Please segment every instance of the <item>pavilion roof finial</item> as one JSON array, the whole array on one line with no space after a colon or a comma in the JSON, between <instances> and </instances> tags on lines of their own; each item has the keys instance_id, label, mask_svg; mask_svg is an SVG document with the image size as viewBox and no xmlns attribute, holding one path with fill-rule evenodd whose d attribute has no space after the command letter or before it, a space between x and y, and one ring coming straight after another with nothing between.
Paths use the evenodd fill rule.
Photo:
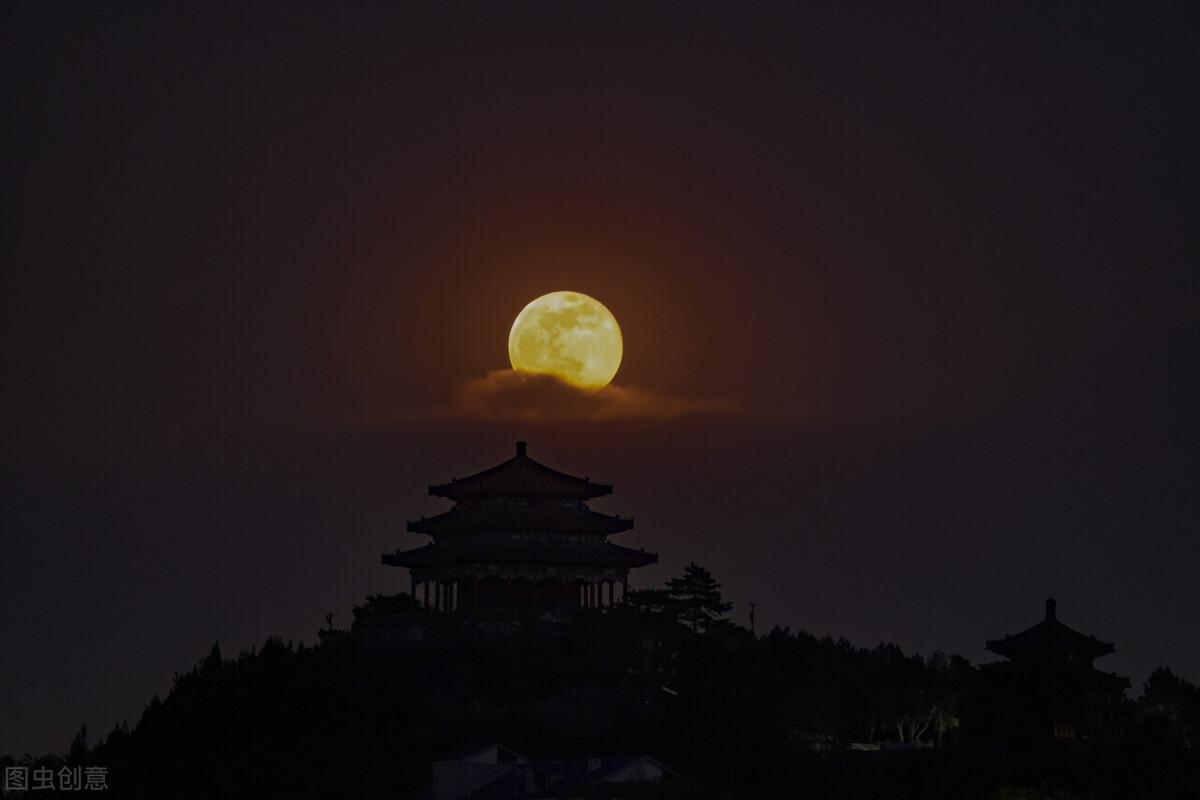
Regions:
<instances>
[{"instance_id":1,"label":"pavilion roof finial","mask_svg":"<svg viewBox=\"0 0 1200 800\"><path fill-rule=\"evenodd\" d=\"M515 443L515 454L502 463L491 468L447 483L431 485L429 491L431 495L445 497L458 501L468 497L474 498L508 496L528 497L535 496L580 500L587 500L612 493L612 486L559 472L536 461L527 455L527 443L522 440Z\"/></svg>"},{"instance_id":2,"label":"pavilion roof finial","mask_svg":"<svg viewBox=\"0 0 1200 800\"><path fill-rule=\"evenodd\" d=\"M1045 603L1045 618L1029 628L1019 633L1007 635L1002 639L988 640L985 645L989 651L1013 660L1073 657L1088 661L1113 653L1115 649L1111 642L1102 641L1093 636L1083 634L1070 628L1057 619L1057 605L1054 598L1046 598Z\"/></svg>"}]
</instances>

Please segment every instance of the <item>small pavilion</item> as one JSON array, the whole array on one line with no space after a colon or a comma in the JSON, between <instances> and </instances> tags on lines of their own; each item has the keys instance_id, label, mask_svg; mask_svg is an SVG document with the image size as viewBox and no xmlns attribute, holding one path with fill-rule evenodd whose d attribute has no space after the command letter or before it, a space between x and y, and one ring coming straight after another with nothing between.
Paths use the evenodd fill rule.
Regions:
<instances>
[{"instance_id":1,"label":"small pavilion","mask_svg":"<svg viewBox=\"0 0 1200 800\"><path fill-rule=\"evenodd\" d=\"M1052 598L1045 600L1045 615L1043 620L1016 635L1007 635L1002 639L986 641L986 647L990 651L1016 662L1048 661L1073 663L1091 668L1095 659L1115 652L1115 646L1111 643L1077 632L1057 619L1057 602Z\"/></svg>"},{"instance_id":2,"label":"small pavilion","mask_svg":"<svg viewBox=\"0 0 1200 800\"><path fill-rule=\"evenodd\" d=\"M1109 732L1113 723L1114 708L1130 684L1127 678L1098 670L1092 665L1095 659L1116 652L1113 643L1080 633L1058 620L1056 600L1046 599L1044 619L1024 631L986 642L986 649L1009 660L998 665L1009 689L1019 699L1009 706L1011 729L1021 729L1032 738L1077 739Z\"/></svg>"},{"instance_id":3,"label":"small pavilion","mask_svg":"<svg viewBox=\"0 0 1200 800\"><path fill-rule=\"evenodd\" d=\"M430 544L382 555L383 564L409 569L411 594L430 610L467 612L497 610L564 612L610 606L628 591L629 570L656 562L658 555L613 544L607 537L631 530L633 519L592 511L586 502L612 493L612 486L559 472L530 458L524 441L517 442L515 456L500 464L471 476L428 487L431 495L456 501L454 507L444 513L407 522L407 531L432 537Z\"/></svg>"}]
</instances>

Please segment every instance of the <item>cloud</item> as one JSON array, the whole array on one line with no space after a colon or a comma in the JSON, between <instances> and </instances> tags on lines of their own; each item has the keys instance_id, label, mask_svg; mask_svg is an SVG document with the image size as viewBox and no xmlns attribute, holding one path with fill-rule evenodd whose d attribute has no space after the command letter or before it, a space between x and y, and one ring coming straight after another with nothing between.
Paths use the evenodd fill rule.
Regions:
<instances>
[{"instance_id":1,"label":"cloud","mask_svg":"<svg viewBox=\"0 0 1200 800\"><path fill-rule=\"evenodd\" d=\"M676 417L695 412L711 412L727 410L727 403L710 400L698 401L666 395L630 386L609 385L597 391L579 389L553 376L505 370L494 370L481 377L470 379L456 388L448 405L431 413L428 417L489 420L547 421L588 419L599 420Z\"/></svg>"}]
</instances>

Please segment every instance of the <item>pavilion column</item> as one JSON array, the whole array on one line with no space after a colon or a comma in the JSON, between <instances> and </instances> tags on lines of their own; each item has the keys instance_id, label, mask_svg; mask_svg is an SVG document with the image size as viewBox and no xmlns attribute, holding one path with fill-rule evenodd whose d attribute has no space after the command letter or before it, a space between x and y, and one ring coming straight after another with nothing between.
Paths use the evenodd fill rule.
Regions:
<instances>
[{"instance_id":1,"label":"pavilion column","mask_svg":"<svg viewBox=\"0 0 1200 800\"><path fill-rule=\"evenodd\" d=\"M409 593L415 602L416 596L416 580L412 575L410 570L410 591Z\"/></svg>"},{"instance_id":2,"label":"pavilion column","mask_svg":"<svg viewBox=\"0 0 1200 800\"><path fill-rule=\"evenodd\" d=\"M608 593L608 606L611 607L614 605L614 582L611 580L606 581L607 585Z\"/></svg>"},{"instance_id":3,"label":"pavilion column","mask_svg":"<svg viewBox=\"0 0 1200 800\"><path fill-rule=\"evenodd\" d=\"M430 605L430 601L429 580L422 581L424 597L423 602L423 608L428 610Z\"/></svg>"}]
</instances>

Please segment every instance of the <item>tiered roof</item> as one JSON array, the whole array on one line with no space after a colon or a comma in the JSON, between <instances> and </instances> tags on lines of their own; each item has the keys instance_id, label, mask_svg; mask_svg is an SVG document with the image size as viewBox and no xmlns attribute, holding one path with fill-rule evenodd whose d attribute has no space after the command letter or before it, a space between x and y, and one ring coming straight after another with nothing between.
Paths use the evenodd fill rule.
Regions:
<instances>
[{"instance_id":1,"label":"tiered roof","mask_svg":"<svg viewBox=\"0 0 1200 800\"><path fill-rule=\"evenodd\" d=\"M1114 644L1078 632L1058 621L1056 614L1056 601L1047 598L1045 619L1033 626L1015 635L1007 635L1002 639L986 641L988 651L1013 659L1030 658L1063 658L1072 656L1091 660L1115 652Z\"/></svg>"},{"instance_id":2,"label":"tiered roof","mask_svg":"<svg viewBox=\"0 0 1200 800\"><path fill-rule=\"evenodd\" d=\"M482 537L471 537L476 540L468 546L461 546L433 543L411 550L383 555L383 564L408 568L435 565L488 563L493 564L514 564L533 563L561 566L588 566L637 567L657 562L657 555L605 542L585 547L523 542Z\"/></svg>"},{"instance_id":3,"label":"tiered roof","mask_svg":"<svg viewBox=\"0 0 1200 800\"><path fill-rule=\"evenodd\" d=\"M464 478L454 478L448 483L432 485L428 489L431 495L449 498L457 501L502 496L535 496L585 500L612 494L612 484L594 483L587 477L579 478L550 468L528 457L524 440L516 443L516 453L514 457L496 466Z\"/></svg>"},{"instance_id":4,"label":"tiered roof","mask_svg":"<svg viewBox=\"0 0 1200 800\"><path fill-rule=\"evenodd\" d=\"M613 534L633 528L633 520L615 515L602 514L583 507L527 507L460 505L444 513L407 523L407 531L433 535L445 533L462 533L484 531L508 531Z\"/></svg>"},{"instance_id":5,"label":"tiered roof","mask_svg":"<svg viewBox=\"0 0 1200 800\"><path fill-rule=\"evenodd\" d=\"M383 564L419 569L432 566L528 564L626 569L657 562L657 555L608 543L607 536L632 529L633 519L591 511L586 504L588 499L612 493L612 486L559 472L528 458L525 442L517 442L515 456L495 467L464 478L429 487L430 494L453 499L457 502L451 510L407 523L407 531L436 537L434 542L418 548L383 555Z\"/></svg>"}]
</instances>

